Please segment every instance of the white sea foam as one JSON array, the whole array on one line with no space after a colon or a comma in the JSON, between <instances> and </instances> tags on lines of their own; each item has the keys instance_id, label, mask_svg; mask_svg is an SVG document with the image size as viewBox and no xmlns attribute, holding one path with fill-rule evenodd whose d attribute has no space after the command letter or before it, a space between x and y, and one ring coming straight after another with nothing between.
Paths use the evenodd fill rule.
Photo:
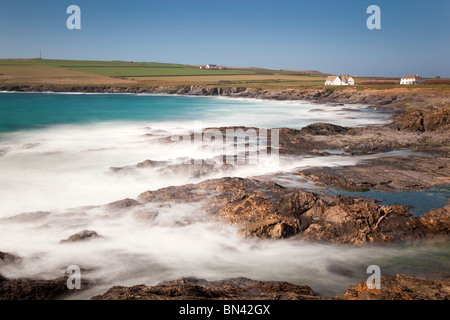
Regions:
<instances>
[{"instance_id":1,"label":"white sea foam","mask_svg":"<svg viewBox=\"0 0 450 320\"><path fill-rule=\"evenodd\" d=\"M183 204L160 208L152 203L145 207L111 211L101 206L92 208L79 206L99 205L129 197L134 198L143 191L201 181L204 177L193 177L188 174L170 175L160 173L157 168L140 169L131 174L110 174L109 167L131 166L147 159L178 164L181 158L212 158L218 154L157 140L168 135L178 134L196 125L188 121L165 122L116 122L75 125L62 125L1 135L0 150L5 150L0 157L0 218L10 217L24 212L47 211L51 213L6 220L0 219L0 250L17 254L25 259L20 267L12 265L2 268L2 274L11 277L36 276L55 278L55 270L63 271L68 265L77 264L88 271L89 277L102 280L104 284L78 296L85 298L101 292L112 285L152 284L185 276L193 276L214 280L232 277L244 276L260 280L280 280L309 285L321 293L343 292L351 279L354 283L365 279L365 268L369 264L385 265L389 270L389 260L411 256L428 255L431 249L334 247L330 245L306 243L293 239L278 241L242 239L236 232L236 226L218 225L201 214L196 204ZM237 125L272 127L288 126L298 119L304 123L329 120L342 125L384 122L385 118L359 112L360 118L350 120L334 112L342 107L311 106L301 103L268 103L252 102L239 113L228 113L226 107L216 107L214 112L203 115L203 127ZM238 176L245 177L288 171L299 167L351 165L368 158L336 156L314 158L282 157L278 164L267 158L252 166L238 166L230 172L216 172L206 177ZM97 231L103 238L78 243L60 244L59 241L85 229ZM160 214L151 222L136 219L133 212L140 209L157 210ZM354 274L348 278L329 272L334 263L348 269ZM311 110L319 107L325 110L308 119Z\"/></svg>"},{"instance_id":2,"label":"white sea foam","mask_svg":"<svg viewBox=\"0 0 450 320\"><path fill-rule=\"evenodd\" d=\"M165 125L154 126L150 129L141 123L102 123L87 125L62 125L36 131L21 132L3 135L4 139L0 144L0 149L8 150L0 158L0 193L2 197L0 217L8 216L28 211L49 210L85 205L101 204L128 197L134 198L141 192L174 185L199 182L203 177L193 178L187 175L159 175L156 169L139 170L139 174L131 175L119 175L109 174L109 168L134 165L145 160L168 161L173 164L179 164L182 158L203 159L210 159L223 153L215 153L210 150L203 151L180 143L167 143L157 141L159 131L163 131L162 136L178 135L186 130L181 128L181 123L174 127ZM257 165L239 166L230 171L212 173L208 178L215 178L229 175L247 177L291 170L298 167L319 166L333 166L352 165L368 157L352 157L331 156L314 158L292 157L281 157L279 162L272 158L260 158ZM145 135L153 132L152 136Z\"/></svg>"}]
</instances>

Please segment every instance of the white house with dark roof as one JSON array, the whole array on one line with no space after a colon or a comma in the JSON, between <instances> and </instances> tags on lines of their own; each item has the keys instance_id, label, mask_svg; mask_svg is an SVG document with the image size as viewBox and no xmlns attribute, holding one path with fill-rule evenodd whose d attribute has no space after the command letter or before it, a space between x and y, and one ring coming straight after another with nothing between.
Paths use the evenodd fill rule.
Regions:
<instances>
[{"instance_id":1,"label":"white house with dark roof","mask_svg":"<svg viewBox=\"0 0 450 320\"><path fill-rule=\"evenodd\" d=\"M347 75L337 76L339 75L331 75L333 76L328 76L325 82L325 85L328 86L334 86L351 85L355 85L354 80L351 76Z\"/></svg>"},{"instance_id":2,"label":"white house with dark roof","mask_svg":"<svg viewBox=\"0 0 450 320\"><path fill-rule=\"evenodd\" d=\"M207 65L206 65L205 69L215 69L213 70L218 69L217 65L213 64L209 64Z\"/></svg>"},{"instance_id":3,"label":"white house with dark roof","mask_svg":"<svg viewBox=\"0 0 450 320\"><path fill-rule=\"evenodd\" d=\"M408 75L404 77L401 78L400 84L403 85L408 85L413 84L424 83L425 82L423 78L416 74L417 75Z\"/></svg>"}]
</instances>

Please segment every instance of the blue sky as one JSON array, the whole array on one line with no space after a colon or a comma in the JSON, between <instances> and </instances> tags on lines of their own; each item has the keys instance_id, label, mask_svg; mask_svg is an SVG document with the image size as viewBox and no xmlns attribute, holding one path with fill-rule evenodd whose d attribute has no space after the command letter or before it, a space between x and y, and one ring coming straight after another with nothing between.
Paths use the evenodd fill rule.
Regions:
<instances>
[{"instance_id":1,"label":"blue sky","mask_svg":"<svg viewBox=\"0 0 450 320\"><path fill-rule=\"evenodd\" d=\"M252 0L204 1L200 0L180 1L67 0L0 0L0 58L24 58L37 57L41 48L43 58L95 60L123 60L169 62L191 64L214 64L239 67L264 67L278 69L317 70L328 73L376 76L396 76L418 73L427 77L441 76L450 78L450 0L372 0L310 1L296 0L256 1ZM369 30L366 26L366 9L373 3L381 8L381 30ZM81 30L69 30L66 26L67 15L66 8L73 3L81 8Z\"/></svg>"}]
</instances>

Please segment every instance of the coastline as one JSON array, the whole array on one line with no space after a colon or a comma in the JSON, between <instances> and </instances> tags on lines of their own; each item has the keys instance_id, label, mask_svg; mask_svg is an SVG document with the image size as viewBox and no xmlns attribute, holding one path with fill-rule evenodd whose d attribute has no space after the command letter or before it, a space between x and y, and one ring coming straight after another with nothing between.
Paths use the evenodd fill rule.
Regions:
<instances>
[{"instance_id":1,"label":"coastline","mask_svg":"<svg viewBox=\"0 0 450 320\"><path fill-rule=\"evenodd\" d=\"M357 165L346 169L345 174L349 179L344 180L334 177L335 172L312 169L301 174L307 178L315 177L316 182L323 185L347 189L361 190L368 187L377 190L388 187L392 190L408 190L412 185L417 190L425 190L434 183L429 176L429 172L441 182L445 182L442 178L448 176L449 165L448 160L448 96L414 91L399 92L395 91L386 96L381 92L367 92L350 89L330 92L326 89L320 90L260 90L240 88L230 88L225 90L214 87L193 87L178 89L171 87L132 88L94 87L73 88L66 88L47 86L14 86L0 88L9 92L28 92L42 93L46 92L84 94L153 94L199 96L220 96L234 98L257 99L287 101L307 101L321 103L347 103L362 104L392 113L392 124L380 126L366 126L358 128L347 128L324 124L320 124L306 127L301 130L285 129L282 133L281 146L285 154L310 154L328 156L327 152L317 151L327 149L332 150L344 145L350 154L367 154L392 150L401 150L415 148L424 135L432 137L414 150L432 154L433 158L426 162L419 155L411 160L415 167L415 175L406 180L399 179L407 169L402 169L400 165L406 159L401 157L390 157L389 162L375 160L370 166ZM390 232L410 232L411 238L401 236L400 241L408 241L422 236L421 232L448 235L449 230L448 226L449 204L446 209L436 210L421 220L409 220L403 211L394 208L388 209L409 225L406 230L393 225ZM280 216L280 221L273 225L262 218L257 226L250 225L242 232L280 240L302 230L295 221L285 220ZM0 276L0 284L21 291L18 287L30 285L39 290L48 285L61 287L65 280L52 280L51 284L36 283L32 280L15 280L5 279ZM381 173L399 168L399 172L394 172L386 178L390 183L379 179ZM361 139L367 139L374 136L383 137L361 147ZM347 296L354 298L359 296L358 289L364 284L358 284ZM371 241L354 242L352 236L334 243L370 243ZM318 238L310 231L311 241L320 241L330 236L326 233L322 233L323 239ZM273 192L276 198L279 191L276 186L267 186L268 193ZM123 298L121 291L102 298ZM347 206L349 200L333 200L329 202L337 201L338 205ZM406 108L404 103L423 104L415 108ZM408 278L408 284L423 283L419 280ZM387 286L393 286L398 279L388 278L390 282ZM429 186L425 183L419 185L413 181L429 181ZM183 288L192 284L188 281L179 285ZM435 286L442 283L429 282L425 286ZM178 187L184 194L183 188L190 188L186 185ZM242 188L235 186L237 196ZM164 200L164 190L158 190ZM416 223L422 224L418 232ZM244 183L254 183L247 179ZM333 297L340 300L344 297ZM321 230L314 227L315 232ZM380 240L385 236L381 233ZM409 296L401 295L396 298ZM445 223L443 227L438 223ZM290 141L301 142L296 144ZM221 284L212 284L220 287ZM236 219L230 215L231 220ZM227 185L226 190L231 190ZM405 291L409 290L407 285Z\"/></svg>"},{"instance_id":2,"label":"coastline","mask_svg":"<svg viewBox=\"0 0 450 320\"><path fill-rule=\"evenodd\" d=\"M116 93L123 94L161 94L191 96L217 96L243 98L249 98L267 100L293 101L302 100L311 102L326 103L337 103L362 104L396 112L405 109L405 103L413 104L416 103L431 103L445 101L450 101L450 92L444 91L440 92L428 89L402 88L371 90L359 90L355 87L341 88L337 90L332 88L310 89L260 89L241 87L229 87L207 86L192 85L176 86L85 86L41 85L4 85L0 87L0 91L5 92L65 93L99 93L112 94Z\"/></svg>"}]
</instances>

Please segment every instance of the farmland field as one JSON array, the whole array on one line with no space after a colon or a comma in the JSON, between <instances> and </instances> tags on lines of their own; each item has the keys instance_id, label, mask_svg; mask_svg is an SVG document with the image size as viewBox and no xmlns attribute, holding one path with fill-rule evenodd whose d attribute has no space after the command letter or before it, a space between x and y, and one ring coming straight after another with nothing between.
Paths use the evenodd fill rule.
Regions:
<instances>
[{"instance_id":1,"label":"farmland field","mask_svg":"<svg viewBox=\"0 0 450 320\"><path fill-rule=\"evenodd\" d=\"M87 66L67 67L67 69L93 73L95 74L107 76L134 77L144 77L167 76L190 76L227 75L252 74L254 72L243 70L207 70L198 68L158 66L151 66L140 65L136 66L107 66L103 67L95 66Z\"/></svg>"},{"instance_id":2,"label":"farmland field","mask_svg":"<svg viewBox=\"0 0 450 320\"><path fill-rule=\"evenodd\" d=\"M148 86L162 85L181 86L196 84L224 87L270 88L277 89L300 88L323 88L327 74L315 71L277 70L258 68L241 68L223 67L219 70L207 70L194 65L150 62L113 61L73 60L27 59L2 59L0 63L0 85L74 85L78 86L89 85L127 86L131 85ZM357 90L399 88L399 78L361 77L355 77L356 86ZM412 88L418 88L444 90L450 90L450 81L446 79L428 79L425 84L408 87ZM329 90L339 90L349 87L343 86L341 87L328 87Z\"/></svg>"}]
</instances>

